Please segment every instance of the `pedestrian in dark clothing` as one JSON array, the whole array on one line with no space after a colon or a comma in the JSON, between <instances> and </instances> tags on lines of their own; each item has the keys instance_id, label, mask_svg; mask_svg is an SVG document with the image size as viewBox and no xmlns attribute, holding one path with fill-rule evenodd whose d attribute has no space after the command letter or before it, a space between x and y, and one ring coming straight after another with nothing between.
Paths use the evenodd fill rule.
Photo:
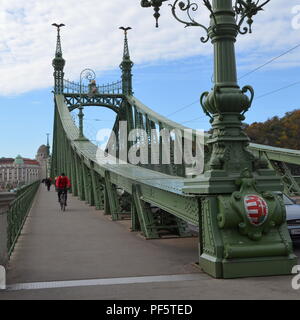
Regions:
<instances>
[{"instance_id":1,"label":"pedestrian in dark clothing","mask_svg":"<svg viewBox=\"0 0 300 320\"><path fill-rule=\"evenodd\" d=\"M45 181L45 185L47 186L47 190L50 191L52 180L50 177L48 178L46 178Z\"/></svg>"}]
</instances>

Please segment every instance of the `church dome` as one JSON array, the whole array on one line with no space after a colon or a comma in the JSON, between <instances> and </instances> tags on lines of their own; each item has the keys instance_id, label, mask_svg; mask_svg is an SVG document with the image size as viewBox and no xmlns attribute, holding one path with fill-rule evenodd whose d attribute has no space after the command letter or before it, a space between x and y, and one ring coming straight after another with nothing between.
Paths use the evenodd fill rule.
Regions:
<instances>
[{"instance_id":1,"label":"church dome","mask_svg":"<svg viewBox=\"0 0 300 320\"><path fill-rule=\"evenodd\" d=\"M46 145L41 145L38 150L37 153L39 154L43 153L47 153L48 151L48 149Z\"/></svg>"},{"instance_id":2,"label":"church dome","mask_svg":"<svg viewBox=\"0 0 300 320\"><path fill-rule=\"evenodd\" d=\"M41 158L45 159L48 158L49 154L49 151L47 146L45 145L41 145L38 150L37 153L36 159L37 158Z\"/></svg>"},{"instance_id":3,"label":"church dome","mask_svg":"<svg viewBox=\"0 0 300 320\"><path fill-rule=\"evenodd\" d=\"M15 158L14 163L16 165L23 165L24 163L24 161L22 157L20 156L22 155L19 155Z\"/></svg>"}]
</instances>

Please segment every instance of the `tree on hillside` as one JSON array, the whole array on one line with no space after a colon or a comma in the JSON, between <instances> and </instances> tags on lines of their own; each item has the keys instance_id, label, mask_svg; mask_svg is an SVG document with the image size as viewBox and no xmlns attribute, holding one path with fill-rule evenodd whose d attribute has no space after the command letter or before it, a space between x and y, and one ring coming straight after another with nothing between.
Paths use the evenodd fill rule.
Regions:
<instances>
[{"instance_id":1,"label":"tree on hillside","mask_svg":"<svg viewBox=\"0 0 300 320\"><path fill-rule=\"evenodd\" d=\"M295 149L300 150L300 110L294 110L294 111L286 113L284 117L280 118L276 116L270 119L265 122L255 122L250 125L244 124L245 131L251 140L251 142L261 144L284 148Z\"/></svg>"}]
</instances>

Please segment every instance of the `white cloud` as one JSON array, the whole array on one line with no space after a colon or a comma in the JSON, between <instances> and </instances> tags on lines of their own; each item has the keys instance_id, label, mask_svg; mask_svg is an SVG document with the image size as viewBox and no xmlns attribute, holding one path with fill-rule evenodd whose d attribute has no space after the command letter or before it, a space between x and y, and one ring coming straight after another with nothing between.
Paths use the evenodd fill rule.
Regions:
<instances>
[{"instance_id":1,"label":"white cloud","mask_svg":"<svg viewBox=\"0 0 300 320\"><path fill-rule=\"evenodd\" d=\"M51 86L53 82L52 76L53 72L51 64L54 55L56 39L55 29L50 25L54 22L64 22L67 26L62 29L62 42L64 57L67 62L65 70L66 78L76 79L83 68L89 67L95 69L99 75L101 71L116 68L121 61L123 33L117 28L122 25L130 25L133 29L130 33L130 50L132 58L136 64L148 63L160 60L169 60L198 55L206 55L211 54L211 44L201 44L199 38L205 34L201 28L192 28L184 29L182 25L176 22L171 15L170 9L166 4L161 11L160 28L156 29L154 25L153 10L141 8L138 0L78 0L1 0L0 21L0 95L17 94L35 89ZM237 48L238 53L243 57L242 64L256 66L258 61L262 63L275 55L297 44L299 31L292 28L292 19L296 16L292 12L292 6L299 5L300 1L273 0L267 6L265 11L256 16L252 35L240 36ZM300 49L281 59L277 66L284 68L294 66L299 66ZM199 12L199 18L204 24L208 24L208 12L203 6Z\"/></svg>"}]
</instances>

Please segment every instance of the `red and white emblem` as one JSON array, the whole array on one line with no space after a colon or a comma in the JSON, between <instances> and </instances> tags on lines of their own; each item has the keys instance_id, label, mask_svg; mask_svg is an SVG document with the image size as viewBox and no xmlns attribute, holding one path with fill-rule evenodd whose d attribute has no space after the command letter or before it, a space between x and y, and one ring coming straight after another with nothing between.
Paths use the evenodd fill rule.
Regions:
<instances>
[{"instance_id":1,"label":"red and white emblem","mask_svg":"<svg viewBox=\"0 0 300 320\"><path fill-rule=\"evenodd\" d=\"M244 202L247 215L250 222L254 225L258 226L262 224L266 219L268 215L268 206L265 200L257 195L246 195L244 199Z\"/></svg>"}]
</instances>

